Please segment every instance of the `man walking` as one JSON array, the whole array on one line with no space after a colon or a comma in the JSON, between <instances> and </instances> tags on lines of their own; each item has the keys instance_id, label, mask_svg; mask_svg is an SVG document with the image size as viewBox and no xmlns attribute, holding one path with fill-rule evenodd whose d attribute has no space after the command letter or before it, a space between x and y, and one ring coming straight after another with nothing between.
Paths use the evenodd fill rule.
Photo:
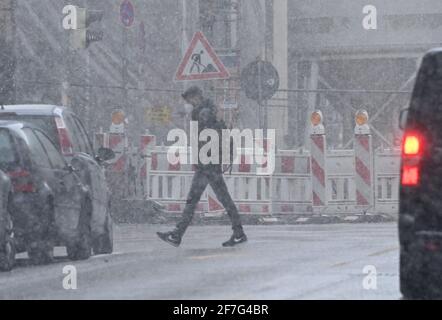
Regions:
<instances>
[{"instance_id":1,"label":"man walking","mask_svg":"<svg viewBox=\"0 0 442 320\"><path fill-rule=\"evenodd\" d=\"M229 193L223 177L222 164L202 164L199 160L193 179L191 187L181 219L173 231L163 233L159 232L157 233L160 238L170 244L177 247L181 244L182 237L190 224L194 215L195 210L202 195L208 184L210 184L218 199L222 203L228 214L232 222L233 234L229 240L223 243L223 247L230 247L247 241L247 237L244 232L238 211ZM217 116L217 108L211 100L204 98L202 90L195 86L188 89L182 96L185 101L193 106L192 117L192 121L198 121L199 133L206 129L220 130L220 125Z\"/></svg>"}]
</instances>

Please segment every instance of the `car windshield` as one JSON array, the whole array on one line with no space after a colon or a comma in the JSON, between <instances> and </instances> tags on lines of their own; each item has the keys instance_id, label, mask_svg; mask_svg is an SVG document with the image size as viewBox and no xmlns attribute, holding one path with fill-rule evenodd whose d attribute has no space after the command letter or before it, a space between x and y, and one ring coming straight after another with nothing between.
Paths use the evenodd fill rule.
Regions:
<instances>
[{"instance_id":1,"label":"car windshield","mask_svg":"<svg viewBox=\"0 0 442 320\"><path fill-rule=\"evenodd\" d=\"M12 139L7 129L0 129L0 169L5 171L9 170L17 165L19 161L15 147L14 147Z\"/></svg>"}]
</instances>

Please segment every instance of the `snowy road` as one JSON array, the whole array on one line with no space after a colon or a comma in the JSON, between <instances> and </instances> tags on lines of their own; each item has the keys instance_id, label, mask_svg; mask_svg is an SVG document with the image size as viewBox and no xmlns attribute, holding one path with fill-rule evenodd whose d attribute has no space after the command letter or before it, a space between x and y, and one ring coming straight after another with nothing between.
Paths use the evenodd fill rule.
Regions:
<instances>
[{"instance_id":1,"label":"snowy road","mask_svg":"<svg viewBox=\"0 0 442 320\"><path fill-rule=\"evenodd\" d=\"M231 234L226 226L191 227L181 248L177 249L159 241L155 235L155 231L169 229L163 226L147 226L143 225L115 227L116 253L109 256L97 256L88 261L72 263L61 256L50 266L28 267L25 256L18 261L19 265L13 272L0 274L0 299L203 299L400 299L398 280L398 246L396 224L386 224L275 226L250 226L246 228L250 241L241 247L225 249L219 245ZM78 290L63 290L63 267L71 264L77 267L78 275ZM368 265L376 266L377 276L377 290L365 290L362 284L364 277L363 268ZM57 254L62 255L64 250L58 249Z\"/></svg>"}]
</instances>

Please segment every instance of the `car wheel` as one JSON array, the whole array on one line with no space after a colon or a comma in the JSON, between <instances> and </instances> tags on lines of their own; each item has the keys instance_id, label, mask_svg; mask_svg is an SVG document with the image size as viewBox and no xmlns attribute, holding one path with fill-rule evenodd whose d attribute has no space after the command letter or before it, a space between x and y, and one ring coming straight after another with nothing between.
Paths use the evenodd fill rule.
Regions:
<instances>
[{"instance_id":1,"label":"car wheel","mask_svg":"<svg viewBox=\"0 0 442 320\"><path fill-rule=\"evenodd\" d=\"M52 240L52 235L51 231L54 214L54 208L52 200L48 199L45 205L42 209L40 217L38 218L39 222L39 227L35 230L31 230L27 237L26 251L30 260L31 264L35 265L39 265L48 264L53 262L54 254L54 246Z\"/></svg>"},{"instance_id":2,"label":"car wheel","mask_svg":"<svg viewBox=\"0 0 442 320\"><path fill-rule=\"evenodd\" d=\"M34 242L28 247L27 251L31 264L36 265L41 265L48 264L52 262L53 262L53 245L48 241L43 240L41 241Z\"/></svg>"},{"instance_id":3,"label":"car wheel","mask_svg":"<svg viewBox=\"0 0 442 320\"><path fill-rule=\"evenodd\" d=\"M108 210L103 234L98 235L94 242L93 248L94 254L111 254L113 251L113 223L112 219L110 215L110 208L109 206Z\"/></svg>"},{"instance_id":4,"label":"car wheel","mask_svg":"<svg viewBox=\"0 0 442 320\"><path fill-rule=\"evenodd\" d=\"M0 271L4 271L3 272L12 270L15 265L15 258L16 252L12 222L8 217L8 226L6 230L5 237L2 243L3 243L0 249Z\"/></svg>"},{"instance_id":5,"label":"car wheel","mask_svg":"<svg viewBox=\"0 0 442 320\"><path fill-rule=\"evenodd\" d=\"M90 200L86 200L83 205L80 215L79 224L79 238L74 243L67 246L67 253L70 260L86 260L90 258L92 250L91 239L91 225L90 227L92 206Z\"/></svg>"},{"instance_id":6,"label":"car wheel","mask_svg":"<svg viewBox=\"0 0 442 320\"><path fill-rule=\"evenodd\" d=\"M400 257L400 289L404 299L407 300L421 300L427 298L424 289L425 285L421 278L421 268L417 265L421 263L419 257L410 257L410 254L406 253L401 250Z\"/></svg>"}]
</instances>

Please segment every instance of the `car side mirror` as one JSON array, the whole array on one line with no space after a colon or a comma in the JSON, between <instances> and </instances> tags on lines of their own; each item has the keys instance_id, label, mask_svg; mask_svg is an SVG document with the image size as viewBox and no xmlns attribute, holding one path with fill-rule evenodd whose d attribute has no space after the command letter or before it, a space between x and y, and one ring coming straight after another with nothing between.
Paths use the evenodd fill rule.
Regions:
<instances>
[{"instance_id":1,"label":"car side mirror","mask_svg":"<svg viewBox=\"0 0 442 320\"><path fill-rule=\"evenodd\" d=\"M104 148L102 147L103 148L99 148L97 154L97 158L101 161L107 161L111 160L115 158L115 154L114 151L108 148Z\"/></svg>"},{"instance_id":2,"label":"car side mirror","mask_svg":"<svg viewBox=\"0 0 442 320\"><path fill-rule=\"evenodd\" d=\"M409 113L409 109L402 109L399 116L399 128L402 130L404 130L407 124L408 115Z\"/></svg>"}]
</instances>

